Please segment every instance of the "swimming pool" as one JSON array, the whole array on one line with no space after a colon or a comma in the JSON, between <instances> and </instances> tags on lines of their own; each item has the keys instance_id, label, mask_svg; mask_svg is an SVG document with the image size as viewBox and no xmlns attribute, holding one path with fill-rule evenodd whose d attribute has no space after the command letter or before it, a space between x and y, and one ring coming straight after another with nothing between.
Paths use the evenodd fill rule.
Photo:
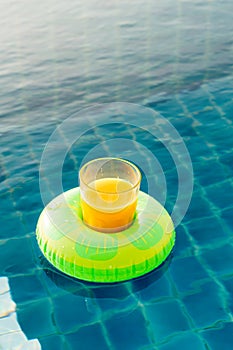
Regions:
<instances>
[{"instance_id":1,"label":"swimming pool","mask_svg":"<svg viewBox=\"0 0 233 350\"><path fill-rule=\"evenodd\" d=\"M3 33L0 52L1 72L0 111L1 117L0 200L1 218L0 251L0 275L5 278L0 293L0 347L5 350L16 349L19 344L19 328L13 328L11 320L16 319L26 338L39 340L33 345L44 350L86 349L169 350L177 349L230 350L233 342L233 278L232 201L233 128L232 123L233 104L232 47L232 15L233 5L231 1L147 1L136 0L133 5L124 3L89 0L85 2L62 1L58 4L52 0L38 3L24 0L25 6L13 1L11 5L1 1L1 18ZM177 228L177 241L173 253L161 267L143 278L114 285L99 285L86 283L66 277L54 269L43 259L35 240L35 225L43 206L39 186L39 169L41 156L52 132L70 115L96 103L122 102L138 103L157 111L173 125L184 140L192 160L194 176L194 188L190 206L182 222ZM167 185L166 208L171 213L177 196L178 180L174 163L167 149L146 130L113 122L94 128L91 120L85 122L91 129L69 149L63 167L63 190L77 186L77 173L83 157L102 142L107 141L104 149L107 155L110 151L108 140L122 138L143 145L138 152L138 159L143 159L149 170L151 164L148 153L142 153L148 149L161 164ZM148 178L155 176L153 173L143 177L142 189L148 191ZM136 153L129 147L125 156L130 159ZM77 118L77 133L84 120ZM158 189L157 198L163 200L162 194ZM61 144L69 141L61 135Z\"/></svg>"}]
</instances>

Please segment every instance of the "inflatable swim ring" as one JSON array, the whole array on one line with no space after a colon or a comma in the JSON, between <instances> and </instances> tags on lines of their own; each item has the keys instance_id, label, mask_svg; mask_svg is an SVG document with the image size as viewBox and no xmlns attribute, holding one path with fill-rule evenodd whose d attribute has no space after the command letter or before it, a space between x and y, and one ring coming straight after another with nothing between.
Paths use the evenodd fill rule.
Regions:
<instances>
[{"instance_id":1,"label":"inflatable swim ring","mask_svg":"<svg viewBox=\"0 0 233 350\"><path fill-rule=\"evenodd\" d=\"M135 218L133 224L127 229L123 231L115 233L105 233L97 232L87 227L82 220L82 214L80 206L80 201L79 186L66 192L53 199L44 209L39 218L36 231L37 238L40 249L49 262L59 270L68 275L84 280L92 282L102 282L109 283L122 281L138 277L149 272L157 267L167 258L173 247L175 242L175 233L171 218L165 209L155 199L141 191L139 192L137 208Z\"/></svg>"}]
</instances>

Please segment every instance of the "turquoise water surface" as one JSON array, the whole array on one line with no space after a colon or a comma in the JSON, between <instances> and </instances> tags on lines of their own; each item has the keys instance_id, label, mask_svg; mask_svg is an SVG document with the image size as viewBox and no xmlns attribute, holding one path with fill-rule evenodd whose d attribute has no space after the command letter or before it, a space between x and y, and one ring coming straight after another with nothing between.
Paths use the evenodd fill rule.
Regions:
<instances>
[{"instance_id":1,"label":"turquoise water surface","mask_svg":"<svg viewBox=\"0 0 233 350\"><path fill-rule=\"evenodd\" d=\"M0 120L1 124L0 187L1 228L0 233L0 277L7 278L18 322L27 339L36 339L43 350L87 350L91 349L164 350L231 350L233 342L233 242L232 235L233 213L232 199L233 187L233 40L232 1L167 0L163 1L139 0L132 2L95 0L79 1L3 1L0 5ZM163 265L148 275L135 280L113 285L90 284L64 276L46 262L38 248L35 236L36 223L43 208L39 184L40 159L51 134L67 117L97 103L130 102L156 110L174 126L187 146L192 161L194 184L191 203L185 216L176 229L177 236L175 249ZM147 191L150 178L155 179L154 197L163 202L163 179L152 171L152 156L156 158L163 170L167 191L164 206L171 213L175 204L179 185L176 165L163 143L152 136L159 122L156 117L150 130L145 120L144 129L127 125L127 116L117 124L112 119L108 124L93 127L93 119L84 120L80 112L70 133L78 133L83 124L88 131L69 148L62 170L63 188L67 190L78 185L78 171L87 154L104 142L103 156L122 153L128 160L137 157L148 171L143 172L142 190ZM11 310L5 311L5 290L0 288L0 349L7 350L19 349L20 344L16 337L18 333L11 323ZM61 145L70 143L63 133L56 147L57 154L51 162L57 163ZM137 152L131 146L122 151L122 139L142 145ZM119 139L118 146L112 150L108 140ZM48 175L48 180L56 178L56 166ZM47 198L56 194L51 190Z\"/></svg>"}]
</instances>

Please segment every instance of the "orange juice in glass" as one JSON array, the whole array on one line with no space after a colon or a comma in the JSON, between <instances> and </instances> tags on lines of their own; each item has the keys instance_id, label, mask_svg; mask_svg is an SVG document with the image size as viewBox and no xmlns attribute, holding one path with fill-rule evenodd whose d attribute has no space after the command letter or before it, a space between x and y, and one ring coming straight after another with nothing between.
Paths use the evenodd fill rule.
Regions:
<instances>
[{"instance_id":1,"label":"orange juice in glass","mask_svg":"<svg viewBox=\"0 0 233 350\"><path fill-rule=\"evenodd\" d=\"M116 232L124 230L132 224L135 215L138 193L140 187L141 177L140 171L136 166L125 160L118 158L99 158L86 163L80 170L79 174L81 201L81 205L84 223L91 228L97 231L106 232Z\"/></svg>"}]
</instances>

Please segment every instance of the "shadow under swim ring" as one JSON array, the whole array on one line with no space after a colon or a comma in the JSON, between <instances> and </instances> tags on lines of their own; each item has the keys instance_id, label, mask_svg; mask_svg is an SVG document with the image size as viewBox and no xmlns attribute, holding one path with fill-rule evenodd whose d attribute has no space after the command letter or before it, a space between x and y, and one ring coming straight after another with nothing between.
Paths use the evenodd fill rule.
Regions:
<instances>
[{"instance_id":1,"label":"shadow under swim ring","mask_svg":"<svg viewBox=\"0 0 233 350\"><path fill-rule=\"evenodd\" d=\"M85 225L82 220L82 214L80 204L80 199L79 186L66 192L53 199L44 209L39 218L36 231L37 238L40 249L49 262L59 270L66 274L82 280L93 282L100 282L109 283L127 280L143 275L151 271L157 267L167 258L173 247L175 242L175 230L171 219L169 215L159 202L144 192L139 191L138 201L135 219L132 225L127 229L120 232L108 234L95 231Z\"/></svg>"}]
</instances>

